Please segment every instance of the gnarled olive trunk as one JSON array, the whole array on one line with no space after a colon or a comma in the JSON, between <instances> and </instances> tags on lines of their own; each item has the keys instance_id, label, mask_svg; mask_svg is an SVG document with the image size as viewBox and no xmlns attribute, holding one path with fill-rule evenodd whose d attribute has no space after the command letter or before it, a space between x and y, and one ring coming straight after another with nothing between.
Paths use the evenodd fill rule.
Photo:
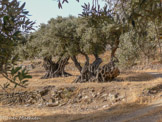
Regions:
<instances>
[{"instance_id":1,"label":"gnarled olive trunk","mask_svg":"<svg viewBox=\"0 0 162 122\"><path fill-rule=\"evenodd\" d=\"M2 73L3 69L3 65L1 63L0 65L0 73Z\"/></svg>"},{"instance_id":2,"label":"gnarled olive trunk","mask_svg":"<svg viewBox=\"0 0 162 122\"><path fill-rule=\"evenodd\" d=\"M111 59L115 57L115 54L119 46L120 41L119 40L118 38L117 40L115 40L113 45L110 47L112 47L111 50L111 58L110 56Z\"/></svg>"},{"instance_id":3,"label":"gnarled olive trunk","mask_svg":"<svg viewBox=\"0 0 162 122\"><path fill-rule=\"evenodd\" d=\"M82 70L82 68L76 57L77 56L71 56L72 61L73 61L75 66L79 71L80 73Z\"/></svg>"},{"instance_id":4,"label":"gnarled olive trunk","mask_svg":"<svg viewBox=\"0 0 162 122\"><path fill-rule=\"evenodd\" d=\"M120 71L116 65L117 62L118 64L118 59L116 57L112 57L114 58L111 58L110 62L106 64L99 68L98 68L96 76L96 80L99 82L110 82L116 78L120 73Z\"/></svg>"},{"instance_id":5,"label":"gnarled olive trunk","mask_svg":"<svg viewBox=\"0 0 162 122\"><path fill-rule=\"evenodd\" d=\"M52 61L52 57L45 57L44 60L43 67L45 68L46 72L46 74L41 78L44 79L58 77L65 77L70 76L72 75L64 71L65 67L68 63L69 57L63 58L62 56L56 63Z\"/></svg>"},{"instance_id":6,"label":"gnarled olive trunk","mask_svg":"<svg viewBox=\"0 0 162 122\"><path fill-rule=\"evenodd\" d=\"M84 66L82 67L80 65L80 63L74 63L77 64L82 68L80 68L78 69L81 69L80 74L81 75L77 77L74 81L75 83L80 82L78 83L91 82L95 82L93 81L102 82L109 82L116 78L120 73L120 71L116 65L117 62L118 64L118 60L115 56L115 53L117 49L117 47L114 47L111 54L111 59L109 63L105 64L105 65L100 67L101 62L102 64L102 59L97 56L99 55L94 55L95 57L95 61L91 64L89 64L89 59L88 55L84 54L82 54L86 57L86 61Z\"/></svg>"},{"instance_id":7,"label":"gnarled olive trunk","mask_svg":"<svg viewBox=\"0 0 162 122\"><path fill-rule=\"evenodd\" d=\"M99 66L102 62L102 60L101 59L97 57L95 61L91 64L89 64L89 59L88 55L84 54L83 54L86 58L86 60L85 64L81 70L80 75L79 77L78 75L78 78L74 80L75 83L80 82L80 83L87 82L91 82L96 80L96 76L97 70Z\"/></svg>"}]
</instances>

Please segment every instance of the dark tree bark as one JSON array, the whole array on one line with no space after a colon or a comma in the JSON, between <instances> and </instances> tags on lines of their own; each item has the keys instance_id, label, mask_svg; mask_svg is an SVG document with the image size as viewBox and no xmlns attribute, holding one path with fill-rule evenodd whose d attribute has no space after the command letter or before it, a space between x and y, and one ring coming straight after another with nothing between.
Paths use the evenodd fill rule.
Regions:
<instances>
[{"instance_id":1,"label":"dark tree bark","mask_svg":"<svg viewBox=\"0 0 162 122\"><path fill-rule=\"evenodd\" d=\"M82 69L82 68L76 57L77 56L72 56L71 58L74 63L76 67L79 71L80 73Z\"/></svg>"},{"instance_id":2,"label":"dark tree bark","mask_svg":"<svg viewBox=\"0 0 162 122\"><path fill-rule=\"evenodd\" d=\"M79 82L81 83L88 82L92 82L96 81L101 82L109 82L116 78L120 73L120 71L116 65L116 64L118 61L118 60L115 56L115 52L117 51L119 43L119 41L116 41L113 47L112 48L111 54L111 58L110 62L101 67L99 67L102 62L102 59L96 54L94 54L95 58L95 60L91 65L89 62L89 58L87 54L81 53L85 56L86 60L85 65L84 64L83 68L79 68L81 69L80 76L76 77L78 78L74 80L75 83Z\"/></svg>"},{"instance_id":3,"label":"dark tree bark","mask_svg":"<svg viewBox=\"0 0 162 122\"><path fill-rule=\"evenodd\" d=\"M80 83L87 82L91 82L96 80L96 76L97 70L99 66L102 62L103 61L99 58L95 56L96 58L96 60L91 64L89 64L89 59L88 55L84 54L82 54L86 57L86 61L84 66L81 71L80 76L76 79L74 81L75 83L80 82Z\"/></svg>"},{"instance_id":4,"label":"dark tree bark","mask_svg":"<svg viewBox=\"0 0 162 122\"><path fill-rule=\"evenodd\" d=\"M69 57L63 58L62 56L56 63L52 61L52 57L45 57L44 60L43 67L45 68L46 72L46 74L41 78L44 79L45 79L57 77L67 77L72 75L64 71L65 67L68 63Z\"/></svg>"},{"instance_id":5,"label":"dark tree bark","mask_svg":"<svg viewBox=\"0 0 162 122\"><path fill-rule=\"evenodd\" d=\"M97 81L100 82L110 82L116 78L120 73L120 71L116 65L116 64L118 61L119 60L115 57L111 58L110 62L106 64L99 68L98 68L96 76Z\"/></svg>"},{"instance_id":6,"label":"dark tree bark","mask_svg":"<svg viewBox=\"0 0 162 122\"><path fill-rule=\"evenodd\" d=\"M111 47L111 53L110 62L99 68L98 69L97 73L96 78L98 82L109 82L113 80L120 74L120 70L119 69L116 65L116 63L117 63L119 62L117 58L116 59L115 54L119 46L120 40L119 42L119 38L117 38L115 42L114 42L112 46L111 44L112 49Z\"/></svg>"},{"instance_id":7,"label":"dark tree bark","mask_svg":"<svg viewBox=\"0 0 162 122\"><path fill-rule=\"evenodd\" d=\"M119 46L119 40L117 40L117 42L116 40L112 46L111 53L111 59L115 57L115 54Z\"/></svg>"},{"instance_id":8,"label":"dark tree bark","mask_svg":"<svg viewBox=\"0 0 162 122\"><path fill-rule=\"evenodd\" d=\"M3 67L1 63L0 65L0 73L2 73L3 69Z\"/></svg>"}]
</instances>

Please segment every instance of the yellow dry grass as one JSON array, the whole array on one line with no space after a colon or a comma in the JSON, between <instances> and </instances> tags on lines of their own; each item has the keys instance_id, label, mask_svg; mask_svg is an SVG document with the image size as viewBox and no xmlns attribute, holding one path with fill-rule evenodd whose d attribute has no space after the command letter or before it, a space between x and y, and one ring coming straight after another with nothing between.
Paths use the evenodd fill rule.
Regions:
<instances>
[{"instance_id":1,"label":"yellow dry grass","mask_svg":"<svg viewBox=\"0 0 162 122\"><path fill-rule=\"evenodd\" d=\"M152 70L134 71L122 72L120 76L116 79L121 80L123 80L121 82L99 83L83 83L85 84L76 83L78 84L72 83L75 78L79 75L79 73L76 69L72 70L71 68L75 66L74 65L71 60L70 62L69 60L69 66L67 66L67 71L72 74L73 74L73 76L64 78L61 77L57 78L45 79L41 79L39 78L45 74L44 70L40 67L30 71L30 73L33 77L33 78L29 80L29 84L27 89L17 88L19 89L15 89L19 91L27 90L31 91L36 88L43 86L54 85L59 87L60 85L61 87L68 86L76 86L80 88L97 87L95 88L109 87L113 89L113 88L118 92L125 93L126 98L122 105L116 106L114 106L113 111L104 113L106 111L101 111L95 114L94 113L95 117L100 116L113 116L118 115L132 111L133 111L140 108L146 106L144 105L149 104L157 98L150 97L139 97L139 96L143 89L152 87L157 85L158 84L162 84L162 77L157 77L150 74L150 72L155 72L161 74L162 74L162 69L160 70ZM50 116L54 116L60 114L71 114L73 115L69 115L73 118L68 118L70 119L68 120L81 118L86 116L89 117L94 114L80 115L84 113L76 113L75 110L71 109L67 109L67 110L51 108L27 107L20 106L14 107L9 107L1 106L0 104L0 116L14 116L18 117L19 116L37 116L44 117L49 116L49 119L45 119L41 121L48 121L46 120L52 121L50 117ZM107 57L109 57L110 53L106 53L102 55L101 56L104 60L103 64L109 60ZM0 77L0 84L6 83L6 79L1 76ZM80 63L84 63L84 57L82 56L78 56ZM94 56L90 56L91 58L91 63L94 59ZM24 63L29 65L30 60ZM115 89L119 87L123 88L121 89ZM65 121L67 117L68 116L64 116ZM162 120L160 119L159 118L159 122Z\"/></svg>"},{"instance_id":2,"label":"yellow dry grass","mask_svg":"<svg viewBox=\"0 0 162 122\"><path fill-rule=\"evenodd\" d=\"M158 122L162 122L162 117L157 121Z\"/></svg>"}]
</instances>

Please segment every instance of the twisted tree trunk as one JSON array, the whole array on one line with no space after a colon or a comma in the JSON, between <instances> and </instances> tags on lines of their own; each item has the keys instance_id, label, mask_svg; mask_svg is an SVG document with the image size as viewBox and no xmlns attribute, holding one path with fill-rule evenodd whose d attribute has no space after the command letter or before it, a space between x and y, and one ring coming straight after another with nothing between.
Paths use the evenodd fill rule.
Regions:
<instances>
[{"instance_id":1,"label":"twisted tree trunk","mask_svg":"<svg viewBox=\"0 0 162 122\"><path fill-rule=\"evenodd\" d=\"M120 43L119 39L119 35L118 37L111 46L111 53L110 62L106 64L101 67L100 66L97 70L96 76L96 80L99 82L110 82L116 78L120 73L120 71L118 67L116 66L116 62L117 63L119 62L117 58L116 59L115 54L119 46L119 41Z\"/></svg>"},{"instance_id":2,"label":"twisted tree trunk","mask_svg":"<svg viewBox=\"0 0 162 122\"><path fill-rule=\"evenodd\" d=\"M96 80L96 76L97 70L99 66L102 62L103 61L99 58L95 56L96 58L96 60L91 64L89 64L89 59L88 55L84 54L85 58L86 56L86 61L84 66L81 71L80 76L78 76L78 78L74 80L75 83L80 82L80 83L87 82L91 82Z\"/></svg>"},{"instance_id":3,"label":"twisted tree trunk","mask_svg":"<svg viewBox=\"0 0 162 122\"><path fill-rule=\"evenodd\" d=\"M65 67L68 63L69 57L63 58L62 56L56 63L52 61L52 57L45 57L44 60L43 67L45 68L46 72L46 74L41 78L44 79L45 79L57 77L67 77L72 75L64 71Z\"/></svg>"},{"instance_id":4,"label":"twisted tree trunk","mask_svg":"<svg viewBox=\"0 0 162 122\"><path fill-rule=\"evenodd\" d=\"M72 56L71 58L74 63L76 67L79 71L80 73L82 70L82 68L76 57L77 56Z\"/></svg>"},{"instance_id":5,"label":"twisted tree trunk","mask_svg":"<svg viewBox=\"0 0 162 122\"><path fill-rule=\"evenodd\" d=\"M0 73L2 73L3 69L3 67L1 63L0 65Z\"/></svg>"},{"instance_id":6,"label":"twisted tree trunk","mask_svg":"<svg viewBox=\"0 0 162 122\"><path fill-rule=\"evenodd\" d=\"M119 38L115 40L113 45L111 45L112 49L111 47L111 57L109 58L113 59L115 56L115 54L117 50L119 47L119 42L120 44Z\"/></svg>"},{"instance_id":7,"label":"twisted tree trunk","mask_svg":"<svg viewBox=\"0 0 162 122\"><path fill-rule=\"evenodd\" d=\"M116 78L120 73L120 71L116 65L116 64L118 61L119 60L115 57L111 58L110 62L106 64L99 68L98 68L96 76L97 81L100 82L110 82Z\"/></svg>"}]
</instances>

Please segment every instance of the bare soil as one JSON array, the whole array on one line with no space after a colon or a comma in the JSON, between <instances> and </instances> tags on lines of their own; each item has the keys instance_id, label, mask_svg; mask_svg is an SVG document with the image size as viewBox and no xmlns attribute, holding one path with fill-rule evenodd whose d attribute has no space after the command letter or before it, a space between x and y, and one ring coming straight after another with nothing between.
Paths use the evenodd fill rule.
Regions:
<instances>
[{"instance_id":1,"label":"bare soil","mask_svg":"<svg viewBox=\"0 0 162 122\"><path fill-rule=\"evenodd\" d=\"M19 88L15 90L11 97L6 97L1 89L0 92L0 121L15 122L24 121L51 122L134 122L132 121L143 122L147 121L150 122L160 122L162 119L162 70L160 69L135 70L129 71L122 71L119 77L116 78L113 82L103 83L71 83L79 74L71 60L66 68L66 72L74 75L69 77L63 78L63 77L47 79L40 79L45 73L43 68L41 65L41 60L38 60L33 63L35 67L29 72L33 77L29 82L28 88L26 89ZM7 81L0 75L0 85ZM23 65L29 66L31 62L27 61ZM105 54L101 56L104 57L110 54ZM82 63L84 58L79 58ZM91 57L91 61L95 58Z\"/></svg>"}]
</instances>

